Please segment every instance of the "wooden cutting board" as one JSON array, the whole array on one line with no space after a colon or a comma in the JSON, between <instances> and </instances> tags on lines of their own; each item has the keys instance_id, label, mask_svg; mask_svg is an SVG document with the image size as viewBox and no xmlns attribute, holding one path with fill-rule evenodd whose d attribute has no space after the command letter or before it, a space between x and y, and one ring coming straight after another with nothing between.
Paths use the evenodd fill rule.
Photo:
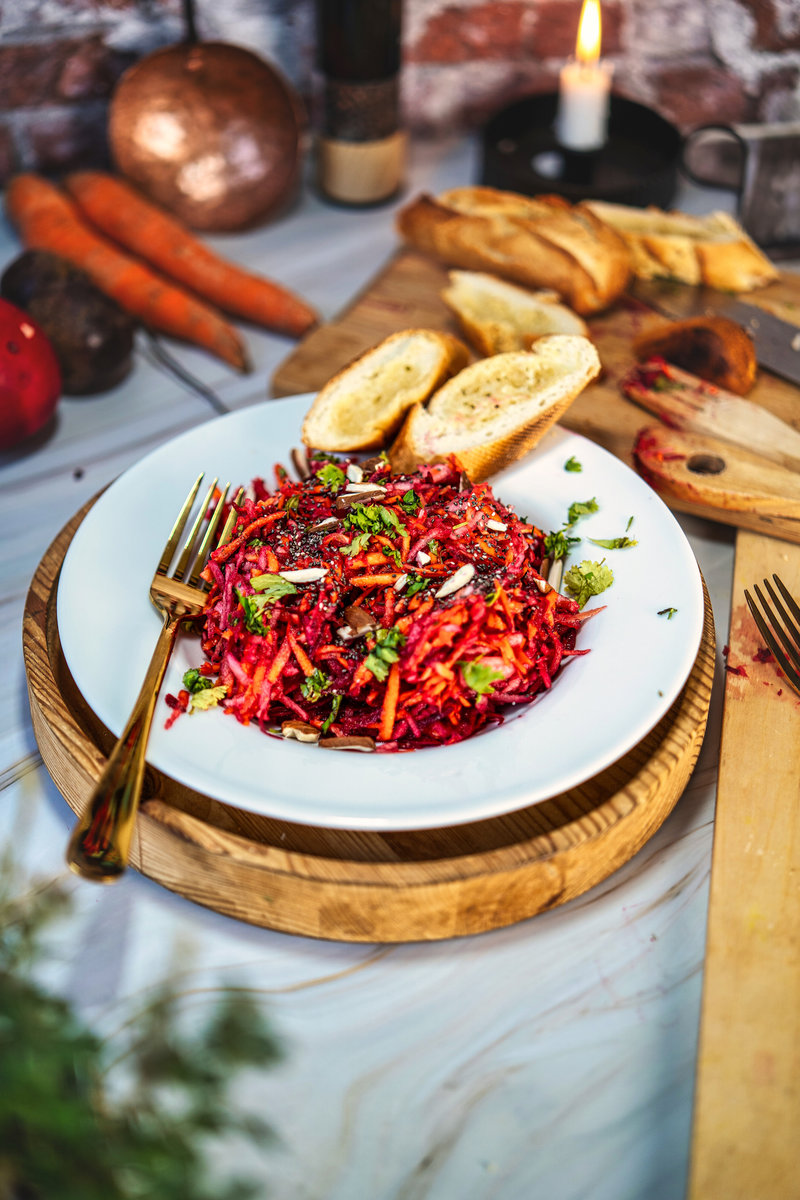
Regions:
<instances>
[{"instance_id":1,"label":"wooden cutting board","mask_svg":"<svg viewBox=\"0 0 800 1200\"><path fill-rule=\"evenodd\" d=\"M800 546L742 531L737 536L712 867L709 914L699 1048L689 1200L794 1200L800 1193L797 1132L800 1127L800 743L800 698L789 688L774 662L759 662L761 642L742 592L777 572L795 597L800 597Z\"/></svg>"},{"instance_id":2,"label":"wooden cutting board","mask_svg":"<svg viewBox=\"0 0 800 1200\"><path fill-rule=\"evenodd\" d=\"M273 396L283 396L318 390L338 369L391 333L404 328L424 327L459 332L454 316L439 296L448 279L446 269L418 252L403 248L379 271L370 283L338 317L309 334L279 366L270 383ZM635 335L665 319L626 297L607 312L588 320L589 334L599 350L604 374L575 400L560 424L592 439L631 465L632 448L639 430L652 423L654 417L622 396L618 382L634 363L630 346ZM784 519L774 504L761 511L757 503L746 512L719 508L704 499L702 476L698 476L697 496L664 496L674 510L713 517L726 523L800 541L800 519L795 515ZM800 430L800 389L763 371L748 398ZM785 273L779 281L746 297L786 319L800 321L800 276Z\"/></svg>"}]
</instances>

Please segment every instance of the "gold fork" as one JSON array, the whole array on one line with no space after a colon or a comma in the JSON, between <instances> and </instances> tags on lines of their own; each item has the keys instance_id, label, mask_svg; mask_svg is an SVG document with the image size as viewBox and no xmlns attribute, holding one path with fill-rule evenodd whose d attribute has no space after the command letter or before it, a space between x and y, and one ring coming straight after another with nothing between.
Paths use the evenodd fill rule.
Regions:
<instances>
[{"instance_id":1,"label":"gold fork","mask_svg":"<svg viewBox=\"0 0 800 1200\"><path fill-rule=\"evenodd\" d=\"M214 479L207 491L184 544L172 575L168 572L204 477L201 472L187 496L168 538L150 586L150 599L162 617L163 623L147 672L133 710L70 840L67 852L67 863L76 874L95 882L113 882L126 870L143 782L147 744L158 695L181 621L202 611L206 598L207 585L201 581L200 574L208 559L230 485L226 485L216 502L201 541L202 525L213 499L218 480ZM222 545L229 538L236 514L233 508L216 545Z\"/></svg>"},{"instance_id":2,"label":"gold fork","mask_svg":"<svg viewBox=\"0 0 800 1200\"><path fill-rule=\"evenodd\" d=\"M780 598L767 578L763 581L772 601L772 609L758 585L754 585L754 590L763 610L763 617L749 591L745 589L745 598L761 635L783 671L788 683L800 695L800 607L777 574L772 577L780 594Z\"/></svg>"}]
</instances>

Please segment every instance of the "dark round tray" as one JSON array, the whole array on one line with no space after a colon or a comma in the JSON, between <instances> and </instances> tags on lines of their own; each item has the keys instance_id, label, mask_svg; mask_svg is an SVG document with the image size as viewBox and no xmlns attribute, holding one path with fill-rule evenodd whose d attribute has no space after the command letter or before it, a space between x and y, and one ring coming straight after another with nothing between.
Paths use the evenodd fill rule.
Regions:
<instances>
[{"instance_id":1,"label":"dark round tray","mask_svg":"<svg viewBox=\"0 0 800 1200\"><path fill-rule=\"evenodd\" d=\"M615 94L610 97L608 137L602 149L592 152L565 151L557 142L553 128L559 99L556 92L531 95L497 112L483 129L481 184L529 195L556 193L573 202L589 198L637 206L669 207L676 193L683 140L677 128L653 110Z\"/></svg>"}]
</instances>

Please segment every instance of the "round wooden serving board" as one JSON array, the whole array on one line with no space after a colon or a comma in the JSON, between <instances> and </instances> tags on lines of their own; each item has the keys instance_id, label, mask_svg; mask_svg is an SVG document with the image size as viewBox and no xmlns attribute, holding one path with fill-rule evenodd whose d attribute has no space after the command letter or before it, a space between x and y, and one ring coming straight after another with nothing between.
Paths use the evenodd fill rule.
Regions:
<instances>
[{"instance_id":1,"label":"round wooden serving board","mask_svg":"<svg viewBox=\"0 0 800 1200\"><path fill-rule=\"evenodd\" d=\"M441 829L380 833L327 829L274 820L220 803L148 768L131 865L167 888L195 902L235 918L283 932L353 942L405 942L468 935L510 925L580 895L627 862L658 829L681 796L698 755L705 730L714 673L715 634L711 609L706 593L704 630L698 657L682 693L653 731L622 759L578 788L505 816ZM76 813L85 805L115 740L78 692L61 652L56 616L57 579L66 551L91 502L64 527L38 566L25 604L23 645L33 726L44 762L56 784Z\"/></svg>"}]
</instances>

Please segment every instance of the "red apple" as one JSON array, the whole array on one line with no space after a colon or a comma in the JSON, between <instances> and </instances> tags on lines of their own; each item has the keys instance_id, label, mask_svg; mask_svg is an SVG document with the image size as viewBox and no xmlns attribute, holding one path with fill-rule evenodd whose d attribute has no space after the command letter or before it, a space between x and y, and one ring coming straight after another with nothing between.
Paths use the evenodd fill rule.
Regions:
<instances>
[{"instance_id":1,"label":"red apple","mask_svg":"<svg viewBox=\"0 0 800 1200\"><path fill-rule=\"evenodd\" d=\"M61 394L61 376L57 357L50 341L39 325L20 309L0 298L0 450L10 449L42 429L53 415Z\"/></svg>"}]
</instances>

